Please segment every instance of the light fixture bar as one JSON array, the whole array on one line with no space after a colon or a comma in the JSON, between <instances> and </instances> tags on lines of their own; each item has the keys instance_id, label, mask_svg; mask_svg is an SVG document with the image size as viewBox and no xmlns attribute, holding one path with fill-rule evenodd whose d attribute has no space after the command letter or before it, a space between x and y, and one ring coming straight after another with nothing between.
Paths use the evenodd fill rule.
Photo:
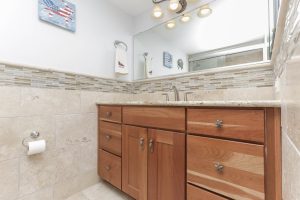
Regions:
<instances>
[{"instance_id":1,"label":"light fixture bar","mask_svg":"<svg viewBox=\"0 0 300 200\"><path fill-rule=\"evenodd\" d=\"M151 1L155 4L159 4L166 1L170 1L168 0L153 0Z\"/></svg>"}]
</instances>

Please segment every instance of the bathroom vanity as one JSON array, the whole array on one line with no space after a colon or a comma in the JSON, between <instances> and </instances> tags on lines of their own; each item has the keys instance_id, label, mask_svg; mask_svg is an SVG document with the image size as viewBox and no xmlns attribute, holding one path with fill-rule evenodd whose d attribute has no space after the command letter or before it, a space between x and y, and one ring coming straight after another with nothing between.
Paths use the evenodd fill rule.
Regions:
<instances>
[{"instance_id":1,"label":"bathroom vanity","mask_svg":"<svg viewBox=\"0 0 300 200\"><path fill-rule=\"evenodd\" d=\"M98 172L100 177L134 198L140 200L219 200L228 199L277 200L281 199L281 142L280 109L275 101L273 102L208 102L140 103L126 103L112 104L98 103L99 131Z\"/></svg>"}]
</instances>

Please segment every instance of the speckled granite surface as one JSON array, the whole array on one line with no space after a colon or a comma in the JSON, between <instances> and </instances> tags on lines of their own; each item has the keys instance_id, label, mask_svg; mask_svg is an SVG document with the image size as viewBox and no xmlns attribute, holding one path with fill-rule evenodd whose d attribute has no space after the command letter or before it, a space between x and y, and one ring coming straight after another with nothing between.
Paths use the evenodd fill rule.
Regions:
<instances>
[{"instance_id":1,"label":"speckled granite surface","mask_svg":"<svg viewBox=\"0 0 300 200\"><path fill-rule=\"evenodd\" d=\"M280 107L280 101L276 100L262 100L258 101L152 101L154 102L148 101L137 101L117 102L112 103L110 102L104 102L106 101L101 102L97 102L98 105L120 105L141 106L182 106L186 107L190 106L192 107L199 106L206 107L204 106L227 107Z\"/></svg>"}]
</instances>

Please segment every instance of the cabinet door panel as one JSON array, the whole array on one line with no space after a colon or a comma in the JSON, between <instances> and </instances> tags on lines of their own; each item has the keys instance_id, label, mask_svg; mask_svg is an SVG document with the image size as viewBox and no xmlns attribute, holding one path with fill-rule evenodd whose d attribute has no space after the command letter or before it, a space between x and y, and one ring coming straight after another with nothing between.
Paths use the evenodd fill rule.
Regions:
<instances>
[{"instance_id":1,"label":"cabinet door panel","mask_svg":"<svg viewBox=\"0 0 300 200\"><path fill-rule=\"evenodd\" d=\"M122 186L122 190L129 195L138 200L147 200L147 129L131 126L123 125L122 128Z\"/></svg>"},{"instance_id":2,"label":"cabinet door panel","mask_svg":"<svg viewBox=\"0 0 300 200\"><path fill-rule=\"evenodd\" d=\"M185 200L185 134L173 132L150 129L148 133L148 200Z\"/></svg>"}]
</instances>

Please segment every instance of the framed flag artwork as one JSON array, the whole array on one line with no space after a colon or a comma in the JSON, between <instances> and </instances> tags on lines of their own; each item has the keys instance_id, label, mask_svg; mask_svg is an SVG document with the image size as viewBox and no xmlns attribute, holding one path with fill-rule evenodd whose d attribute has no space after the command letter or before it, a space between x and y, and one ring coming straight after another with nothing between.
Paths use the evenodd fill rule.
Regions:
<instances>
[{"instance_id":1,"label":"framed flag artwork","mask_svg":"<svg viewBox=\"0 0 300 200\"><path fill-rule=\"evenodd\" d=\"M76 30L76 8L74 4L64 0L39 0L38 4L39 19L55 25L61 27L70 31L75 32Z\"/></svg>"}]
</instances>

